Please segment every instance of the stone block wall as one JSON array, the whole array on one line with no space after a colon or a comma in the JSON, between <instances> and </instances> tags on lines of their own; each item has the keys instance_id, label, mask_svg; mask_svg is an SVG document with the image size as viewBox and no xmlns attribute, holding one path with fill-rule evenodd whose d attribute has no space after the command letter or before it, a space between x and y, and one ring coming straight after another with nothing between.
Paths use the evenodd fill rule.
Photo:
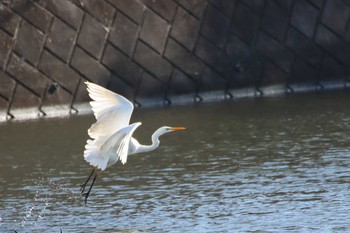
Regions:
<instances>
[{"instance_id":1,"label":"stone block wall","mask_svg":"<svg viewBox=\"0 0 350 233\"><path fill-rule=\"evenodd\" d=\"M184 94L192 101L203 100L202 94L208 91L217 91L225 98L233 98L233 89L250 87L262 94L262 87L274 85L284 85L286 90L291 90L294 84L309 84L321 87L323 82L335 81L347 84L350 71L350 1L345 0L147 0L1 0L0 4L0 108L6 112L6 117L11 118L13 109L25 107L34 107L38 114L45 115L49 106L61 105L67 113L77 111L77 104L89 100L83 82L87 80L101 84L127 97L142 106L150 99L161 104L171 104L178 95Z\"/></svg>"}]
</instances>

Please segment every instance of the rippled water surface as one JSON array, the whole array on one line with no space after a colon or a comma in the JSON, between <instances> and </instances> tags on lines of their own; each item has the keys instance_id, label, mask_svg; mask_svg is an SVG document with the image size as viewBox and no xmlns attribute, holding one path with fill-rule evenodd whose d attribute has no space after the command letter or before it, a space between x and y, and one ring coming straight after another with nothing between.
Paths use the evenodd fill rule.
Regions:
<instances>
[{"instance_id":1,"label":"rippled water surface","mask_svg":"<svg viewBox=\"0 0 350 233\"><path fill-rule=\"evenodd\" d=\"M350 122L349 93L329 93L320 95L307 95L249 100L219 104L157 109L137 109L131 121L142 121L143 125L137 131L135 136L143 143L149 143L152 131L162 125L185 126L188 130L164 135L159 149L153 152L130 156L126 165L118 164L106 170L96 183L86 207L79 191L79 186L85 179L92 168L83 160L82 154L87 135L86 130L94 120L92 116L77 116L64 119L45 119L27 122L13 122L0 125L0 232L195 232L350 232Z\"/></svg>"}]
</instances>

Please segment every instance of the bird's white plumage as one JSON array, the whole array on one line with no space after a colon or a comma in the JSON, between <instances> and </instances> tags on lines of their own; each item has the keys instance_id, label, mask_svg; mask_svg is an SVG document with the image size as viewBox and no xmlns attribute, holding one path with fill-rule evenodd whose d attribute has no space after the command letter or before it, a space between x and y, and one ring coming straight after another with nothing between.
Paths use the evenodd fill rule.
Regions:
<instances>
[{"instance_id":1,"label":"bird's white plumage","mask_svg":"<svg viewBox=\"0 0 350 233\"><path fill-rule=\"evenodd\" d=\"M128 155L133 154L155 150L159 145L159 137L164 134L176 130L183 130L183 127L171 127L165 126L158 129L152 136L152 145L140 145L137 140L132 137L133 133L142 124L139 122L129 125L130 119L134 108L132 103L125 98L98 85L86 81L87 87L89 95L93 101L90 102L94 114L96 118L96 122L89 128L88 133L92 140L88 139L85 147L84 156L85 160L93 166L101 170L105 170L106 168L111 166L120 160L122 164L126 163Z\"/></svg>"},{"instance_id":2,"label":"bird's white plumage","mask_svg":"<svg viewBox=\"0 0 350 233\"><path fill-rule=\"evenodd\" d=\"M89 95L93 101L90 102L92 109L97 121L92 125L88 131L89 136L95 139L99 137L110 136L123 127L128 126L134 107L132 103L122 96L108 90L100 86L90 82L86 82L88 89Z\"/></svg>"},{"instance_id":3,"label":"bird's white plumage","mask_svg":"<svg viewBox=\"0 0 350 233\"><path fill-rule=\"evenodd\" d=\"M93 101L90 102L92 109L97 121L89 128L88 133L93 140L88 139L85 147L84 156L85 160L91 164L91 165L103 170L109 165L112 165L110 161L115 160L116 163L120 156L121 162L126 163L127 151L123 148L128 148L127 144L127 140L130 140L132 134L136 128L129 126L130 119L134 108L132 103L125 98L98 85L88 82L84 82L87 84L87 88L89 95ZM121 137L119 143L122 148L116 148L120 145L114 145L115 148L114 155L110 149L108 153L101 153L106 151L101 151L101 148L106 148L106 143L117 137L117 136ZM110 159L111 155L116 159ZM120 131L120 134L116 133Z\"/></svg>"}]
</instances>

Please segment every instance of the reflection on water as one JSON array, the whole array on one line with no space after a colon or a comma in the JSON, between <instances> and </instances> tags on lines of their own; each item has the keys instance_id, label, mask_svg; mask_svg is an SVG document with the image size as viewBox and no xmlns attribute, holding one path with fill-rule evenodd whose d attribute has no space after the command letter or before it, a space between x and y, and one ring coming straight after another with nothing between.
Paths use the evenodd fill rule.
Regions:
<instances>
[{"instance_id":1,"label":"reflection on water","mask_svg":"<svg viewBox=\"0 0 350 233\"><path fill-rule=\"evenodd\" d=\"M250 100L220 104L160 109L137 110L132 121L142 121L143 125L135 133L142 143L150 143L150 134L161 125L185 126L188 130L163 136L159 150L150 153L131 156L126 165L119 164L108 169L97 182L85 208L78 188L92 169L83 161L82 152L87 135L86 130L93 121L93 116L78 116L69 118L7 123L0 126L1 155L0 172L0 232L125 232L341 232L350 232L349 214L350 210L350 159L350 111L348 107L349 93L330 93L322 95L306 95L282 98Z\"/></svg>"}]
</instances>

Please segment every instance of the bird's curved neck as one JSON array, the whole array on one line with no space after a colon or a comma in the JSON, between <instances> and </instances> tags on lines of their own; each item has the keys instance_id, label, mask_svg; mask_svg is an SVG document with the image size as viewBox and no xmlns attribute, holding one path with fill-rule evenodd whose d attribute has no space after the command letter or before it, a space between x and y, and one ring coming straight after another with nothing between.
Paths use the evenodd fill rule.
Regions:
<instances>
[{"instance_id":1,"label":"bird's curved neck","mask_svg":"<svg viewBox=\"0 0 350 233\"><path fill-rule=\"evenodd\" d=\"M155 131L152 136L151 138L152 140L152 144L150 145L140 145L138 152L138 153L145 152L153 151L154 150L158 147L160 143L159 138L161 135L157 132L159 131Z\"/></svg>"}]
</instances>

